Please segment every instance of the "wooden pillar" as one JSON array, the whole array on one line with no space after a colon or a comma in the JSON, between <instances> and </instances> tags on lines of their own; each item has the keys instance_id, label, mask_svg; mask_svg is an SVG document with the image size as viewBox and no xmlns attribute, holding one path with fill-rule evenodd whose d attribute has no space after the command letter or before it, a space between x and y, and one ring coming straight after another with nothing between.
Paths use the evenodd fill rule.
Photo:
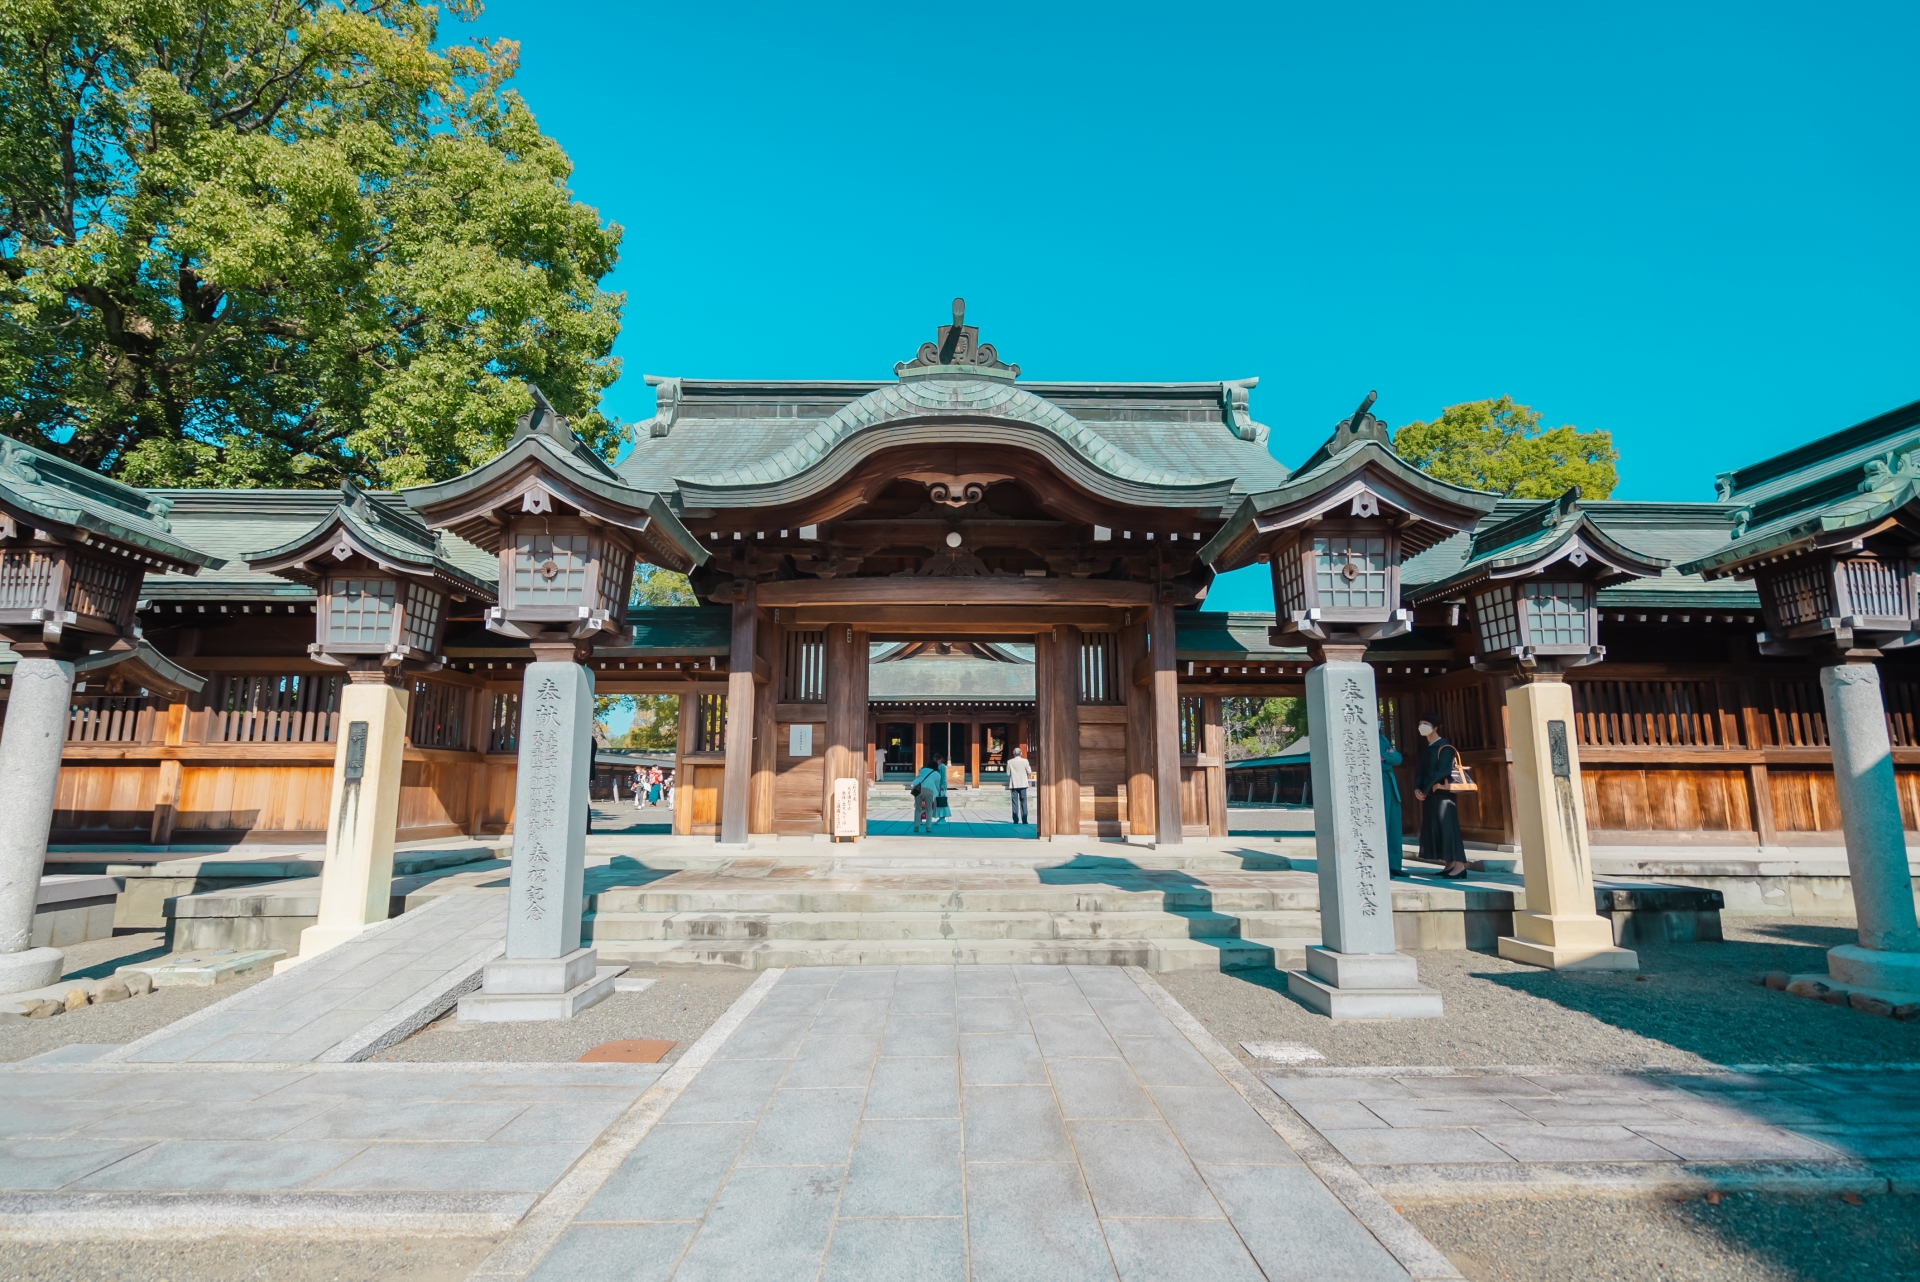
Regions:
<instances>
[{"instance_id":1,"label":"wooden pillar","mask_svg":"<svg viewBox=\"0 0 1920 1282\"><path fill-rule=\"evenodd\" d=\"M680 835L690 835L693 809L693 775L686 759L695 744L699 701L698 687L689 683L678 698L676 757L674 770L675 790L672 825L673 833Z\"/></svg>"},{"instance_id":2,"label":"wooden pillar","mask_svg":"<svg viewBox=\"0 0 1920 1282\"><path fill-rule=\"evenodd\" d=\"M180 798L182 763L176 758L167 758L159 763L155 805L153 810L150 833L150 845L165 846L170 843ZM164 740L165 746L176 747L182 744L188 708L182 703L172 703L167 707Z\"/></svg>"},{"instance_id":3,"label":"wooden pillar","mask_svg":"<svg viewBox=\"0 0 1920 1282\"><path fill-rule=\"evenodd\" d=\"M969 723L970 753L971 787L976 790L980 787L981 757L981 723L977 719Z\"/></svg>"},{"instance_id":4,"label":"wooden pillar","mask_svg":"<svg viewBox=\"0 0 1920 1282\"><path fill-rule=\"evenodd\" d=\"M1204 742L1202 746L1208 760L1205 772L1209 835L1215 837L1227 837L1226 786L1224 766L1225 739L1222 698L1210 695L1203 698Z\"/></svg>"},{"instance_id":5,"label":"wooden pillar","mask_svg":"<svg viewBox=\"0 0 1920 1282\"><path fill-rule=\"evenodd\" d=\"M770 834L774 832L774 801L777 772L776 752L778 747L775 720L775 705L780 693L774 688L764 688L756 677L748 830L751 834ZM775 673L780 670L781 629L771 623L764 611L758 611L756 623L755 652L765 663L764 672Z\"/></svg>"},{"instance_id":6,"label":"wooden pillar","mask_svg":"<svg viewBox=\"0 0 1920 1282\"><path fill-rule=\"evenodd\" d=\"M1156 832L1154 777L1153 701L1151 675L1145 672L1146 681L1136 684L1133 674L1147 654L1147 626L1144 620L1125 629L1119 636L1117 673L1124 685L1127 713L1126 735L1127 811L1128 830L1131 835L1144 836Z\"/></svg>"},{"instance_id":7,"label":"wooden pillar","mask_svg":"<svg viewBox=\"0 0 1920 1282\"><path fill-rule=\"evenodd\" d=\"M925 767L925 722L916 718L914 725L914 736L913 749L914 771L916 775Z\"/></svg>"},{"instance_id":8,"label":"wooden pillar","mask_svg":"<svg viewBox=\"0 0 1920 1282\"><path fill-rule=\"evenodd\" d=\"M757 610L753 585L748 584L732 604L729 664L726 755L721 810L721 844L745 845L748 841L755 718L755 675Z\"/></svg>"},{"instance_id":9,"label":"wooden pillar","mask_svg":"<svg viewBox=\"0 0 1920 1282\"><path fill-rule=\"evenodd\" d=\"M1035 716L1032 757L1035 780L1031 798L1037 837L1044 840L1053 836L1055 816L1052 791L1049 786L1056 768L1052 741L1053 670L1055 663L1055 644L1051 633L1039 633L1034 636L1035 668Z\"/></svg>"},{"instance_id":10,"label":"wooden pillar","mask_svg":"<svg viewBox=\"0 0 1920 1282\"><path fill-rule=\"evenodd\" d=\"M1180 762L1179 711L1174 610L1169 603L1157 602L1151 607L1150 624L1152 675L1154 763L1156 816L1155 837L1156 845L1180 845L1183 841Z\"/></svg>"},{"instance_id":11,"label":"wooden pillar","mask_svg":"<svg viewBox=\"0 0 1920 1282\"><path fill-rule=\"evenodd\" d=\"M1077 627L1063 626L1055 629L1054 654L1049 691L1051 741L1049 752L1055 764L1051 772L1055 811L1054 832L1056 836L1077 837L1080 832L1080 813L1078 695L1080 631Z\"/></svg>"},{"instance_id":12,"label":"wooden pillar","mask_svg":"<svg viewBox=\"0 0 1920 1282\"><path fill-rule=\"evenodd\" d=\"M824 631L824 658L826 689L826 741L823 754L823 783L822 812L823 830L830 835L833 830L834 794L838 779L859 779L858 759L861 731L867 713L864 683L865 633L856 633L848 623L829 624Z\"/></svg>"}]
</instances>

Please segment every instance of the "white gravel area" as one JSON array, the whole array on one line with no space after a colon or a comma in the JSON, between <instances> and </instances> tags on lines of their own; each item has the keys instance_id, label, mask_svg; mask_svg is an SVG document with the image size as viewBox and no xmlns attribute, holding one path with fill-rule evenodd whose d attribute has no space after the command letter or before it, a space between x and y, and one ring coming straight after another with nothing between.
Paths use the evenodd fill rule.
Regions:
<instances>
[{"instance_id":1,"label":"white gravel area","mask_svg":"<svg viewBox=\"0 0 1920 1282\"><path fill-rule=\"evenodd\" d=\"M92 1006L39 1019L0 1014L0 1062L16 1061L71 1044L126 1044L270 976L271 965L255 971L209 987L169 987L125 1001ZM63 948L67 960L63 978L110 976L119 966L166 954L162 932L147 932L91 941Z\"/></svg>"},{"instance_id":2,"label":"white gravel area","mask_svg":"<svg viewBox=\"0 0 1920 1282\"><path fill-rule=\"evenodd\" d=\"M1834 1195L1725 1194L1716 1205L1697 1197L1682 1201L1667 1197L1538 1199L1471 1206L1413 1206L1400 1209L1472 1282L1589 1282L1841 1282L1866 1279L1888 1282L1920 1278L1920 1197L1882 1195L1863 1198L1857 1207Z\"/></svg>"},{"instance_id":3,"label":"white gravel area","mask_svg":"<svg viewBox=\"0 0 1920 1282\"><path fill-rule=\"evenodd\" d=\"M1825 971L1824 949L1856 939L1852 919L1725 918L1726 942L1641 946L1639 973L1545 971L1479 952L1417 952L1422 982L1442 992L1447 1013L1440 1019L1335 1023L1287 997L1283 972L1175 972L1154 977L1222 1042L1250 1063L1241 1042L1304 1043L1326 1056L1313 1067L1539 1065L1697 1068L1715 1064L1920 1062L1920 1023L1905 1024L1752 986L1747 976L1768 970Z\"/></svg>"},{"instance_id":4,"label":"white gravel area","mask_svg":"<svg viewBox=\"0 0 1920 1282\"><path fill-rule=\"evenodd\" d=\"M642 993L615 993L567 1021L460 1024L452 1012L399 1044L375 1055L374 1060L437 1062L570 1062L608 1040L667 1039L677 1043L663 1062L672 1063L719 1018L757 977L758 972L729 968L629 969L625 978L652 978L657 981Z\"/></svg>"}]
</instances>

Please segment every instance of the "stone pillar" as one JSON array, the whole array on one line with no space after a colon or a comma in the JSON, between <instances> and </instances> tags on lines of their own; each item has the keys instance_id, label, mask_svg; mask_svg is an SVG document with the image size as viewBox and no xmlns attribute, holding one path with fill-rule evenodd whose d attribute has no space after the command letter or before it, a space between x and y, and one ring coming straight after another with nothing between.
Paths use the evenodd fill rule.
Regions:
<instances>
[{"instance_id":1,"label":"stone pillar","mask_svg":"<svg viewBox=\"0 0 1920 1282\"><path fill-rule=\"evenodd\" d=\"M1838 806L1841 812L1858 927L1858 943L1828 950L1831 978L1853 987L1906 994L1920 992L1920 939L1878 671L1872 663L1848 663L1822 668L1820 675L1826 706Z\"/></svg>"},{"instance_id":2,"label":"stone pillar","mask_svg":"<svg viewBox=\"0 0 1920 1282\"><path fill-rule=\"evenodd\" d=\"M726 757L721 805L720 844L740 848L748 846L749 811L755 718L755 635L757 610L751 585L733 603L729 662Z\"/></svg>"},{"instance_id":3,"label":"stone pillar","mask_svg":"<svg viewBox=\"0 0 1920 1282\"><path fill-rule=\"evenodd\" d=\"M1150 608L1150 632L1154 759L1154 788L1156 813L1155 846L1175 846L1184 844L1179 731L1179 703L1176 656L1176 627L1172 605L1160 601Z\"/></svg>"},{"instance_id":4,"label":"stone pillar","mask_svg":"<svg viewBox=\"0 0 1920 1282\"><path fill-rule=\"evenodd\" d=\"M1498 940L1498 953L1509 960L1556 969L1637 970L1637 954L1615 945L1611 923L1596 912L1577 746L1572 733L1574 717L1571 688L1555 675L1512 686L1505 697L1527 910L1514 913L1514 935Z\"/></svg>"},{"instance_id":5,"label":"stone pillar","mask_svg":"<svg viewBox=\"0 0 1920 1282\"><path fill-rule=\"evenodd\" d=\"M299 954L276 963L277 974L351 939L371 925L388 918L410 692L387 683L384 673L353 673L342 691L325 860L317 923L301 932Z\"/></svg>"},{"instance_id":6,"label":"stone pillar","mask_svg":"<svg viewBox=\"0 0 1920 1282\"><path fill-rule=\"evenodd\" d=\"M1415 959L1396 952L1387 857L1375 683L1372 668L1360 659L1365 646L1326 646L1327 660L1310 669L1306 678L1307 715L1312 737L1311 774L1314 798L1317 871L1323 944L1306 949L1306 969L1288 974L1289 993L1310 1007L1334 1018L1440 1017L1443 1013L1440 993L1419 985Z\"/></svg>"},{"instance_id":7,"label":"stone pillar","mask_svg":"<svg viewBox=\"0 0 1920 1282\"><path fill-rule=\"evenodd\" d=\"M587 805L593 748L594 682L586 666L543 656L526 666L523 685L505 957L486 965L483 990L460 1000L459 1018L466 1021L524 1021L568 1018L611 993L613 981L626 967L598 967L595 949L581 947Z\"/></svg>"},{"instance_id":8,"label":"stone pillar","mask_svg":"<svg viewBox=\"0 0 1920 1282\"><path fill-rule=\"evenodd\" d=\"M65 956L57 949L30 946L70 711L75 666L70 661L22 656L14 669L0 746L0 868L0 994L26 991L54 984L61 978Z\"/></svg>"}]
</instances>

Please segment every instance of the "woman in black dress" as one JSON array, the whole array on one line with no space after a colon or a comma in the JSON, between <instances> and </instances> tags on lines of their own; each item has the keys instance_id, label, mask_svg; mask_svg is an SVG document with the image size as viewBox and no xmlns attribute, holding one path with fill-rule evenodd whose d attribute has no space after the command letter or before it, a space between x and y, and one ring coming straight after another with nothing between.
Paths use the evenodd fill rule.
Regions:
<instances>
[{"instance_id":1,"label":"woman in black dress","mask_svg":"<svg viewBox=\"0 0 1920 1282\"><path fill-rule=\"evenodd\" d=\"M1458 752L1442 735L1438 715L1428 715L1419 722L1418 731L1427 742L1420 752L1414 794L1423 804L1419 849L1420 859L1445 863L1440 876L1455 879L1464 876L1468 870L1459 823L1456 802L1446 784L1458 761Z\"/></svg>"}]
</instances>

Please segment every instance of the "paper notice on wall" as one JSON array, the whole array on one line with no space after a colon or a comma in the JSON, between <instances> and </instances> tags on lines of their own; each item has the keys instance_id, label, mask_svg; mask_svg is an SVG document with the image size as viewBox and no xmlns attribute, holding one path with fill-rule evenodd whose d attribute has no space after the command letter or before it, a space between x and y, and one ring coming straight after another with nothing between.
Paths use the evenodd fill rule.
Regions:
<instances>
[{"instance_id":1,"label":"paper notice on wall","mask_svg":"<svg viewBox=\"0 0 1920 1282\"><path fill-rule=\"evenodd\" d=\"M832 833L835 838L858 838L860 834L860 803L859 791L860 781L854 778L840 778L835 781L833 797L833 826Z\"/></svg>"},{"instance_id":2,"label":"paper notice on wall","mask_svg":"<svg viewBox=\"0 0 1920 1282\"><path fill-rule=\"evenodd\" d=\"M789 755L796 757L808 757L812 755L812 734L813 728L811 724L804 723L789 725Z\"/></svg>"}]
</instances>

